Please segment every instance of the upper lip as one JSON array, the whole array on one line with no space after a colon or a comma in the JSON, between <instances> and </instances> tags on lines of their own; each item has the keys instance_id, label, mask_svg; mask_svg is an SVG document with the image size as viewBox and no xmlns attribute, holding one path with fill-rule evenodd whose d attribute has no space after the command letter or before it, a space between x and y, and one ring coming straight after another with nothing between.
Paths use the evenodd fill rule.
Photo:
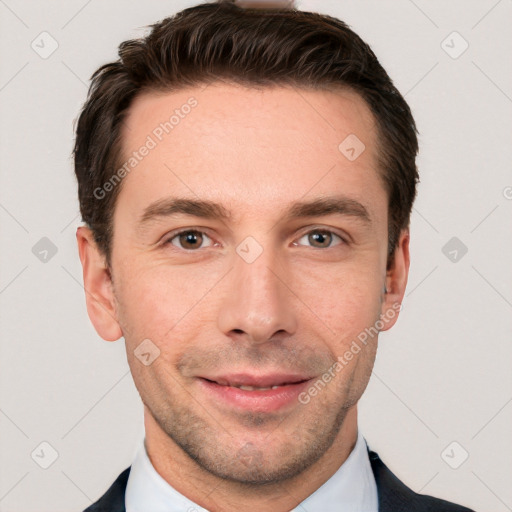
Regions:
<instances>
[{"instance_id":1,"label":"upper lip","mask_svg":"<svg viewBox=\"0 0 512 512\"><path fill-rule=\"evenodd\" d=\"M201 377L208 380L214 381L221 385L240 386L267 387L289 384L305 381L310 379L312 377L294 373L275 373L262 375L258 375L245 373L238 373L236 374L227 374L215 376L207 376Z\"/></svg>"}]
</instances>

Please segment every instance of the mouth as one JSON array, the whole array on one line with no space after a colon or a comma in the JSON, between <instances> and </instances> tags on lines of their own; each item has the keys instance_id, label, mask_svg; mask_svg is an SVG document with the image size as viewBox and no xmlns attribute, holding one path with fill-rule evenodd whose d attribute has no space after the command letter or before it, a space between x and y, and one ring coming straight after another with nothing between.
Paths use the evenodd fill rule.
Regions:
<instances>
[{"instance_id":1,"label":"mouth","mask_svg":"<svg viewBox=\"0 0 512 512\"><path fill-rule=\"evenodd\" d=\"M299 404L298 396L308 385L313 378L308 376L293 374L274 374L262 375L237 374L232 375L201 377L196 379L208 398L215 400L216 404L220 403L237 409L250 410L256 412L273 412L283 408Z\"/></svg>"}]
</instances>

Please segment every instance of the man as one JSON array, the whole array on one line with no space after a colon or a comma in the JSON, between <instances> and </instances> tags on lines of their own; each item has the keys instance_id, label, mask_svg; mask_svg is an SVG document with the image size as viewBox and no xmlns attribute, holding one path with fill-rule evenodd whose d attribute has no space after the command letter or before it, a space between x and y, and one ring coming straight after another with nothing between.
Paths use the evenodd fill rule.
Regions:
<instances>
[{"instance_id":1,"label":"man","mask_svg":"<svg viewBox=\"0 0 512 512\"><path fill-rule=\"evenodd\" d=\"M369 381L376 353L378 334L395 324L406 287L409 265L409 219L418 180L415 158L418 150L415 124L409 108L367 45L340 20L286 7L243 5L225 1L198 5L153 25L146 38L121 43L118 61L102 66L93 76L91 89L78 121L74 157L84 227L76 230L89 315L99 335L110 342L125 337L129 367L144 405L145 439L135 460L87 512L227 511L252 510L267 512L303 511L468 511L463 507L414 492L401 483L367 445L357 426L357 403Z\"/></svg>"}]
</instances>

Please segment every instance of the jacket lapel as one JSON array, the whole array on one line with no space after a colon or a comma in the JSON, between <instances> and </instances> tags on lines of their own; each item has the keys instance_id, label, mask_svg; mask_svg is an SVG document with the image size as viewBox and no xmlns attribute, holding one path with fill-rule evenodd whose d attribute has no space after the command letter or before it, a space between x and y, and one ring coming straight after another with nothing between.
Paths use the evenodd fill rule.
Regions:
<instances>
[{"instance_id":1,"label":"jacket lapel","mask_svg":"<svg viewBox=\"0 0 512 512\"><path fill-rule=\"evenodd\" d=\"M416 501L414 492L403 484L387 467L382 461L377 453L368 449L369 458L377 486L379 507L379 512L410 512L412 503Z\"/></svg>"},{"instance_id":2,"label":"jacket lapel","mask_svg":"<svg viewBox=\"0 0 512 512\"><path fill-rule=\"evenodd\" d=\"M129 475L131 468L131 466L124 470L101 498L82 512L126 512L125 503L125 492Z\"/></svg>"}]
</instances>

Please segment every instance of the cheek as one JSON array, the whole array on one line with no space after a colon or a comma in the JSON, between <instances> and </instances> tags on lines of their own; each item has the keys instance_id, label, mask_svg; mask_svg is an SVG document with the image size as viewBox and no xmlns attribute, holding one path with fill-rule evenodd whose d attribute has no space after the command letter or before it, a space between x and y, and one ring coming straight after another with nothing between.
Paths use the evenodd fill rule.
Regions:
<instances>
[{"instance_id":1,"label":"cheek","mask_svg":"<svg viewBox=\"0 0 512 512\"><path fill-rule=\"evenodd\" d=\"M116 289L119 305L119 318L122 328L127 330L131 343L147 338L161 344L161 340L181 339L178 334L183 325L192 326L187 320L190 316L194 316L194 325L201 325L204 321L204 300L212 286L217 281L216 274L208 269L192 269L192 266L184 267L173 267L156 263L140 268L132 266L121 266L118 274L119 284Z\"/></svg>"},{"instance_id":2,"label":"cheek","mask_svg":"<svg viewBox=\"0 0 512 512\"><path fill-rule=\"evenodd\" d=\"M376 265L353 265L335 265L319 267L309 266L300 273L297 295L304 304L303 310L311 326L317 325L326 335L330 341L331 348L337 353L367 328L375 324L379 317L381 311L382 281Z\"/></svg>"}]
</instances>

